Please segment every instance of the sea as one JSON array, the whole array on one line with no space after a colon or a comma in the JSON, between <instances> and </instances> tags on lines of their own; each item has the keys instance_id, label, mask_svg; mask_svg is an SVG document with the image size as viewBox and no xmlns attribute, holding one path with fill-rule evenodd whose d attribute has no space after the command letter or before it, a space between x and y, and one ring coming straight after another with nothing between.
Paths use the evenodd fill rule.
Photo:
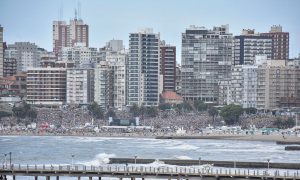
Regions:
<instances>
[{"instance_id":1,"label":"sea","mask_svg":"<svg viewBox=\"0 0 300 180\"><path fill-rule=\"evenodd\" d=\"M149 158L158 160L167 159L179 159L210 160L239 161L246 161L265 162L269 159L272 162L281 162L300 163L300 151L284 151L285 145L278 145L274 142L262 141L226 140L198 139L165 139L143 138L103 137L86 137L64 136L0 136L0 161L1 165L9 161L9 156L4 154L11 153L12 164L47 165L69 165L74 164L91 166L89 165L97 166L109 163L109 158L115 157L122 158ZM33 180L33 177L22 177L21 180L29 179Z\"/></svg>"}]
</instances>

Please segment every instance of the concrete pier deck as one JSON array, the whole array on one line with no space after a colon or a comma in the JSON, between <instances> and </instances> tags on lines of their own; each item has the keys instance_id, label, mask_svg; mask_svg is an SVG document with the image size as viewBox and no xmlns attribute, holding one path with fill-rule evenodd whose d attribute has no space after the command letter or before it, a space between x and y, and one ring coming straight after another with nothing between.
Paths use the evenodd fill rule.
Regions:
<instances>
[{"instance_id":1,"label":"concrete pier deck","mask_svg":"<svg viewBox=\"0 0 300 180\"><path fill-rule=\"evenodd\" d=\"M68 166L54 165L56 166L48 165L44 165L40 166L36 165L15 165L15 164L8 167L4 166L0 167L0 176L5 180L8 176L12 176L13 180L17 180L17 176L31 176L35 177L35 180L38 180L38 177L42 176L46 177L46 180L50 180L50 177L56 177L57 180L62 176L76 177L80 180L81 177L89 177L90 180L94 177L101 179L102 177L129 178L133 180L136 178L141 178L142 180L150 178L165 179L194 179L213 180L242 179L270 179L274 180L293 179L293 180L300 179L300 172L296 171L292 172L288 170L284 172L280 171L273 171L254 169L235 169L209 168L191 167L187 168L177 167L171 168L167 167L149 166L140 166L136 164L134 166L116 165L90 166L77 165L73 166L69 165Z\"/></svg>"}]
</instances>

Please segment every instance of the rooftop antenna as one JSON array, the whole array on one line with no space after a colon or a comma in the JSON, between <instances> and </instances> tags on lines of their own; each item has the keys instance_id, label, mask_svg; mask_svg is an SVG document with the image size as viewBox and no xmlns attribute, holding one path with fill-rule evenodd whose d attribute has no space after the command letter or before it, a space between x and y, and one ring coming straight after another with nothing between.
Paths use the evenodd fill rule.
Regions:
<instances>
[{"instance_id":1,"label":"rooftop antenna","mask_svg":"<svg viewBox=\"0 0 300 180\"><path fill-rule=\"evenodd\" d=\"M77 9L75 7L75 20L77 20Z\"/></svg>"},{"instance_id":2,"label":"rooftop antenna","mask_svg":"<svg viewBox=\"0 0 300 180\"><path fill-rule=\"evenodd\" d=\"M62 22L63 18L63 2L61 1L60 14L60 19Z\"/></svg>"},{"instance_id":3,"label":"rooftop antenna","mask_svg":"<svg viewBox=\"0 0 300 180\"><path fill-rule=\"evenodd\" d=\"M78 4L78 19L81 19L81 4L79 0L77 6Z\"/></svg>"}]
</instances>

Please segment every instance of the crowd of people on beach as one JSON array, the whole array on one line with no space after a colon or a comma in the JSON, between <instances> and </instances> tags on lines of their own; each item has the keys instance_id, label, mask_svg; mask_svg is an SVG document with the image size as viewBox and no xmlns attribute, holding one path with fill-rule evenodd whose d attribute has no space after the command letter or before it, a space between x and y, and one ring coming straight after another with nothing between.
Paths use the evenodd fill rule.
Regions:
<instances>
[{"instance_id":1,"label":"crowd of people on beach","mask_svg":"<svg viewBox=\"0 0 300 180\"><path fill-rule=\"evenodd\" d=\"M206 111L202 112L191 112L185 113L183 112L179 113L174 111L166 112L159 112L156 117L139 117L139 125L145 128L108 128L109 124L109 117L105 117L100 119L94 118L86 107L62 107L56 108L36 108L37 114L36 120L20 119L16 117L8 117L2 118L0 125L0 134L28 134L73 135L92 135L117 136L121 134L127 136L141 135L144 136L153 136L178 133L180 129L185 134L202 134L206 127L220 127L225 125L221 116L211 117ZM272 115L262 114L260 115L245 115L241 116L241 122L239 125L244 129L248 129L250 124L257 128L268 127L272 127L274 120L275 122L276 117ZM120 118L135 118L127 111L116 111L116 116ZM235 133L233 132L227 132L223 131L223 133Z\"/></svg>"}]
</instances>

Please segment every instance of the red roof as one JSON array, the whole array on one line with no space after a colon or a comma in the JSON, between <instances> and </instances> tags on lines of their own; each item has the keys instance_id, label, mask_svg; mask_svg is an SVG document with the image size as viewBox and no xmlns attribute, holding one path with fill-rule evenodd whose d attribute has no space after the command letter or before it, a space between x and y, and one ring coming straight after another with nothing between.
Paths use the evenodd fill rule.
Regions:
<instances>
[{"instance_id":1,"label":"red roof","mask_svg":"<svg viewBox=\"0 0 300 180\"><path fill-rule=\"evenodd\" d=\"M183 98L175 92L171 91L166 91L162 93L161 96L163 99L178 100L184 101L183 100Z\"/></svg>"}]
</instances>

